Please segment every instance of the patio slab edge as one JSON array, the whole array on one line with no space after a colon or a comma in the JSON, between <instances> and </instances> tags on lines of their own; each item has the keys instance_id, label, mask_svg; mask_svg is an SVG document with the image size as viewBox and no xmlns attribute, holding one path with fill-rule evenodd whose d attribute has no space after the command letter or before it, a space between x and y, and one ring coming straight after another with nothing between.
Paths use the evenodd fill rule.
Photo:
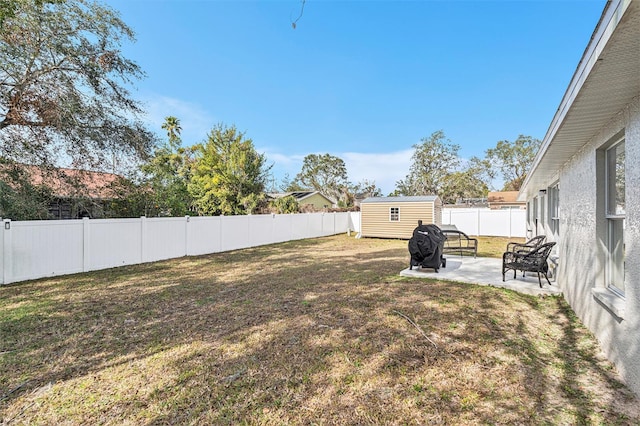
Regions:
<instances>
[{"instance_id":1,"label":"patio slab edge","mask_svg":"<svg viewBox=\"0 0 640 426\"><path fill-rule=\"evenodd\" d=\"M457 274L453 276L443 273L437 273L431 269L412 269L406 268L398 274L404 277L433 279L447 281L457 282L508 289L525 294L537 296L560 296L563 294L562 290L555 285L550 286L545 283L541 289L536 278L534 283L532 279L519 279L521 278L509 279L504 282L496 280L491 280L491 282L483 282L477 279L469 279Z\"/></svg>"}]
</instances>

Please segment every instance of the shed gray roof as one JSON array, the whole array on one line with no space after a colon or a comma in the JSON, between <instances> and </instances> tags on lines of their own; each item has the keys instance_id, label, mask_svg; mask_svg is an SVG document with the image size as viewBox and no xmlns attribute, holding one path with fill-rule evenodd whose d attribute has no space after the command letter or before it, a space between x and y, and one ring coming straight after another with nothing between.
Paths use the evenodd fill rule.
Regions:
<instances>
[{"instance_id":1,"label":"shed gray roof","mask_svg":"<svg viewBox=\"0 0 640 426\"><path fill-rule=\"evenodd\" d=\"M386 197L370 197L365 199L360 203L377 203L400 202L431 202L435 201L438 197L434 195L427 196L408 196Z\"/></svg>"}]
</instances>

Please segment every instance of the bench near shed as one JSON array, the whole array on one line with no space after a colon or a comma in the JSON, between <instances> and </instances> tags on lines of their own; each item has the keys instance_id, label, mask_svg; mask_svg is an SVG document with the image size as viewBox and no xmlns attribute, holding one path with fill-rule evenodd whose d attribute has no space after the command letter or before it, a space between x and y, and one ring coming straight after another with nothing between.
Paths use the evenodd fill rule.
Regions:
<instances>
[{"instance_id":1,"label":"bench near shed","mask_svg":"<svg viewBox=\"0 0 640 426\"><path fill-rule=\"evenodd\" d=\"M465 253L473 254L474 259L477 255L478 240L469 236L463 232L456 229L448 229L447 227L443 227L442 232L447 238L444 243L444 253L459 253L461 257Z\"/></svg>"}]
</instances>

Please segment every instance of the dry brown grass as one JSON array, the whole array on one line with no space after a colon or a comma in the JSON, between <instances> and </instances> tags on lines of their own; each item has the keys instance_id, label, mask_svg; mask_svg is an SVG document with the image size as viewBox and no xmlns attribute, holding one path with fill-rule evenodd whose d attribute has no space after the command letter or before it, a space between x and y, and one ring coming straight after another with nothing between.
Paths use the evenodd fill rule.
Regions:
<instances>
[{"instance_id":1,"label":"dry brown grass","mask_svg":"<svg viewBox=\"0 0 640 426\"><path fill-rule=\"evenodd\" d=\"M397 273L409 263L406 242L336 236L200 257L195 257L0 287L0 418L3 424L538 424L639 424L638 402L619 381L612 365L600 356L597 343L561 298L537 298L494 288L420 279L400 278ZM420 331L399 314L414 320Z\"/></svg>"}]
</instances>

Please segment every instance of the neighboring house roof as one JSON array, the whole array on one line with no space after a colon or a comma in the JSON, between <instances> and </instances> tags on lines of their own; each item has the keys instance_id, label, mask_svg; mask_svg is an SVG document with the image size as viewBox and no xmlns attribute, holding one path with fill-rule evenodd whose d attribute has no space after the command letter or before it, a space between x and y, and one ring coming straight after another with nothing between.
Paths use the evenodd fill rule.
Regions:
<instances>
[{"instance_id":1,"label":"neighboring house roof","mask_svg":"<svg viewBox=\"0 0 640 426\"><path fill-rule=\"evenodd\" d=\"M624 0L614 0L607 3L600 20L585 51L543 140L539 151L520 191L519 200L526 200L542 189L547 182L553 179L562 166L575 154L607 123L636 97L640 96L640 1Z\"/></svg>"},{"instance_id":2,"label":"neighboring house roof","mask_svg":"<svg viewBox=\"0 0 640 426\"><path fill-rule=\"evenodd\" d=\"M329 202L334 203L331 199L318 191L297 191L293 192L277 193L272 193L266 194L272 198L282 198L287 196L291 196L295 198L299 203L304 201L304 200L313 196L317 194L323 197L329 201Z\"/></svg>"},{"instance_id":3,"label":"neighboring house roof","mask_svg":"<svg viewBox=\"0 0 640 426\"><path fill-rule=\"evenodd\" d=\"M435 201L438 197L434 195L428 196L408 196L386 197L370 197L360 202L362 203L371 203L394 202L431 202Z\"/></svg>"},{"instance_id":4,"label":"neighboring house roof","mask_svg":"<svg viewBox=\"0 0 640 426\"><path fill-rule=\"evenodd\" d=\"M489 192L488 197L488 203L521 203L517 201L518 191L499 191L495 192Z\"/></svg>"},{"instance_id":5,"label":"neighboring house roof","mask_svg":"<svg viewBox=\"0 0 640 426\"><path fill-rule=\"evenodd\" d=\"M32 184L37 185L43 184L50 188L55 196L62 198L87 197L97 199L109 199L115 196L111 185L122 178L116 174L65 168L57 168L49 172L34 166L26 166L31 178Z\"/></svg>"}]
</instances>

